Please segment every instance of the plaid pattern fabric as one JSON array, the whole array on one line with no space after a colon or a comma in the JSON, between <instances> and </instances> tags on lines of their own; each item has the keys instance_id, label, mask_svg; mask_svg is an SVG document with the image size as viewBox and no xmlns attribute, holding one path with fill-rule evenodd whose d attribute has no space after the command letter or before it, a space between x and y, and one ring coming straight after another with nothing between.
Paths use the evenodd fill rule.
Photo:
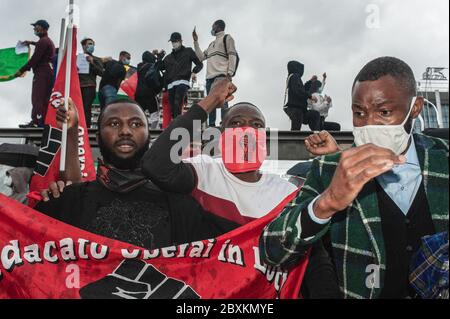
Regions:
<instances>
[{"instance_id":1,"label":"plaid pattern fabric","mask_svg":"<svg viewBox=\"0 0 450 319\"><path fill-rule=\"evenodd\" d=\"M427 236L422 239L422 245L413 260L410 276L410 282L421 298L426 299L449 299L449 248L448 231L431 236Z\"/></svg>"},{"instance_id":2,"label":"plaid pattern fabric","mask_svg":"<svg viewBox=\"0 0 450 319\"><path fill-rule=\"evenodd\" d=\"M340 287L345 297L361 299L378 297L382 291L386 266L385 245L383 238L375 182L371 182L366 185L352 204L345 210L334 215L330 223L315 236L307 241L301 239L301 224L298 222L302 213L308 213L307 208L310 202L324 191L331 182L340 159L341 153L317 158L313 163L305 184L298 196L283 211L277 218L264 229L260 241L261 257L269 264L287 268L296 263L303 255L309 245L322 237L325 233L329 232L332 244L333 256ZM448 218L449 214L448 195L448 141L432 138L419 134L415 134L414 139L422 171L424 186L434 225L437 232L448 231Z\"/></svg>"}]
</instances>

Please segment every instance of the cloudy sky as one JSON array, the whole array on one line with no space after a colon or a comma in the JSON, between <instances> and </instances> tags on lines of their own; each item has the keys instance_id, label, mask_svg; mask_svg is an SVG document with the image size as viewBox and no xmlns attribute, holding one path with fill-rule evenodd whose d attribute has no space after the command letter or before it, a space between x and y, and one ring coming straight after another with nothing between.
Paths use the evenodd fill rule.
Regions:
<instances>
[{"instance_id":1,"label":"cloudy sky","mask_svg":"<svg viewBox=\"0 0 450 319\"><path fill-rule=\"evenodd\" d=\"M75 0L80 9L80 39L86 36L93 37L97 43L95 55L117 57L119 51L128 50L132 55L132 64L137 65L143 51L155 48L170 50L168 39L171 32L176 31L183 33L185 45L192 46L191 30L196 26L203 49L213 40L210 34L212 22L220 18L227 22L227 32L234 37L241 61L235 81L239 91L236 95L236 101L250 101L261 107L268 120L268 125L273 128L286 129L290 127L289 120L282 110L286 75L286 63L293 59L303 62L306 66L305 80L313 75L328 72L328 82L325 93L334 97L334 108L330 113L329 120L341 122L344 129L351 129L350 95L351 85L355 76L365 63L378 56L390 55L401 58L409 63L419 78L427 66L449 66L449 0L318 0L314 1L292 0L234 0L220 1L198 0L170 0L156 1L134 0L123 1L115 0ZM63 0L0 0L0 16L3 26L0 36L0 48L12 47L20 40L34 40L33 31L29 23L41 18L48 20L51 26L49 34L56 44L59 40L60 20L64 16L67 2ZM18 123L29 121L31 108L31 85L32 77L29 73L26 78L0 84L0 127L16 127ZM204 80L205 70L198 78Z\"/></svg>"}]
</instances>

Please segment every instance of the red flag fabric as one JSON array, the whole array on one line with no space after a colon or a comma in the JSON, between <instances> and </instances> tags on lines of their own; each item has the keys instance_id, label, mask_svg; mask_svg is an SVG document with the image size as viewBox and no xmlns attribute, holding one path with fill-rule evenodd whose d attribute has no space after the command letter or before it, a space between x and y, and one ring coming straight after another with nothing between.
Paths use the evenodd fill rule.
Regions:
<instances>
[{"instance_id":1,"label":"red flag fabric","mask_svg":"<svg viewBox=\"0 0 450 319\"><path fill-rule=\"evenodd\" d=\"M129 98L134 100L136 92L138 80L138 74L139 73L135 72L128 78L123 81L120 87L121 91L123 91Z\"/></svg>"},{"instance_id":2,"label":"red flag fabric","mask_svg":"<svg viewBox=\"0 0 450 319\"><path fill-rule=\"evenodd\" d=\"M30 188L30 192L37 191L48 188L49 183L60 180L59 171L61 142L62 140L62 131L58 126L56 119L56 113L62 99L65 95L66 69L67 55L65 55L60 66L49 102L48 109L45 121L45 127L40 150L35 169L35 173L31 181ZM73 27L72 52L71 74L70 83L70 91L69 95L72 99L77 108L79 120L79 154L80 166L83 180L86 181L94 180L96 175L92 153L89 142L89 135L86 127L86 123L81 92L76 63L77 41L77 29Z\"/></svg>"},{"instance_id":3,"label":"red flag fabric","mask_svg":"<svg viewBox=\"0 0 450 319\"><path fill-rule=\"evenodd\" d=\"M168 91L163 91L162 94L162 128L163 130L167 128L170 124L172 120L172 116L170 108L168 93Z\"/></svg>"},{"instance_id":4,"label":"red flag fabric","mask_svg":"<svg viewBox=\"0 0 450 319\"><path fill-rule=\"evenodd\" d=\"M268 299L281 298L293 299L298 297L301 284L307 264L307 259L303 260L298 266L288 272L277 268L267 266L260 260L258 246L259 235L266 224L278 215L291 198L282 203L270 214L218 238L150 251L93 234L68 225L39 213L4 196L0 195L0 289L0 298L76 299L81 298L171 299Z\"/></svg>"}]
</instances>

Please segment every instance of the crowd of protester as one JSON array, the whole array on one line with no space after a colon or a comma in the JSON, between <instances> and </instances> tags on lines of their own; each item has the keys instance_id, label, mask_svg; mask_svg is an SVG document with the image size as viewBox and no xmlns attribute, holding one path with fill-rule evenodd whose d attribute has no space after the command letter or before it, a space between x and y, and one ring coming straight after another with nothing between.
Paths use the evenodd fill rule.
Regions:
<instances>
[{"instance_id":1,"label":"crowd of protester","mask_svg":"<svg viewBox=\"0 0 450 319\"><path fill-rule=\"evenodd\" d=\"M308 298L448 298L448 255L435 255L424 242L434 242L439 249L448 244L448 141L412 133L413 124L423 109L424 99L418 95L413 71L404 61L393 57L381 57L367 63L356 76L351 92L355 145L343 151L327 131L312 134L305 143L307 150L317 157L313 162L305 183L297 193L299 186L272 174L262 173L260 169L267 155L264 114L255 104L240 103L227 107L237 89L233 82L239 62L233 38L225 33L225 23L219 19L213 24L212 33L216 38L204 52L199 48L197 32L193 31L194 49L184 47L180 33L171 34L172 54L156 50L145 52L138 68L138 88L135 101L118 97L117 92L131 58L129 53L122 51L118 61L93 57L95 41L83 39L83 50L90 65L89 73L81 76L84 108L87 114L93 99L96 76L102 76L100 87L101 113L98 119L98 141L102 157L95 181L83 182L78 161L67 162L71 180L55 181L42 191L43 200L35 208L52 217L93 233L152 249L215 237L265 216L291 196L296 195L279 216L267 225L260 238L261 258L269 265L290 269L306 256L310 259L302 286L302 296ZM326 73L321 81L315 76L303 85L304 65L296 60L288 63L285 110L292 122L292 130L300 130L304 123L313 131L323 131L332 101L330 97L321 95L325 86ZM216 126L216 109L222 110L217 157L205 152L193 157L183 155L196 142L190 139L177 150L181 140L173 140L173 133L181 129L192 137L199 133L195 122ZM173 122L150 147L149 123L144 111L155 112L156 96L164 85L168 88ZM205 58L207 62L207 96L183 115L181 109L190 81L202 68ZM19 73L33 67L36 79L42 79L43 87L33 86L33 92L39 91L35 112L42 114L42 92L47 92L50 69L35 57ZM37 22L35 28L41 39L36 50L48 63L54 48L46 34L48 26ZM57 115L58 123L67 122L69 129L79 125L76 108L71 100L66 109L60 106ZM77 134L68 134L68 143L74 150L78 142ZM369 282L367 268L375 264L376 277ZM120 227L112 227L112 221L120 221ZM424 268L423 258L431 262ZM228 143L236 137L240 143ZM35 116L33 124L40 124Z\"/></svg>"},{"instance_id":2,"label":"crowd of protester","mask_svg":"<svg viewBox=\"0 0 450 319\"><path fill-rule=\"evenodd\" d=\"M236 51L234 40L229 34L225 34L225 23L222 19L213 24L211 34L216 38L204 52L200 49L196 29L192 34L194 41L195 50L184 46L182 36L178 31L171 34L169 41L172 45L172 52L168 54L163 50L145 51L142 56L142 62L137 65L138 81L134 98L150 115L151 128L155 128L159 119L157 96L163 91L167 91L170 108L170 118L174 119L182 114L183 107L186 103L188 91L192 83L198 81L196 76L203 68L203 61L207 60L206 89L208 94L215 79L222 77L232 78L236 73L239 62L239 57ZM87 127L91 127L92 113L92 106L97 94L97 77L101 78L98 88L99 105L103 108L117 97L121 85L127 76L131 61L131 54L126 51L121 51L117 60L110 57L98 57L94 55L96 42L91 38L84 38L81 42L83 53L77 58L86 59L88 66L87 70L79 70L79 76ZM32 121L19 126L22 128L37 127L44 127L47 105L55 78L58 59L58 50L48 36L49 23L44 20L39 20L34 24L35 35L39 37L39 42L23 41L23 45L35 45L36 49L30 61L16 73L17 78L25 72L33 68L34 74L32 93ZM211 112L209 126L216 126L215 112ZM229 106L225 103L222 108L222 112Z\"/></svg>"},{"instance_id":3,"label":"crowd of protester","mask_svg":"<svg viewBox=\"0 0 450 319\"><path fill-rule=\"evenodd\" d=\"M142 56L142 61L137 66L138 84L133 98L150 114L150 128L156 128L159 120L159 94L163 91L167 91L170 108L170 118L174 119L181 115L187 99L187 93L192 83L197 81L197 75L203 68L203 61L207 60L206 81L206 93L209 94L212 85L217 78L226 77L232 79L236 74L239 64L239 58L233 37L225 33L226 23L222 20L217 20L212 27L211 34L215 39L204 52L200 47L196 30L193 31L194 49L184 46L182 36L178 31L171 34L169 41L174 49L167 56L164 50L145 51ZM337 123L326 124L325 120L332 105L332 97L321 95L325 87L326 72L321 83L315 75L303 85L302 78L304 71L304 64L292 60L288 65L288 76L284 109L291 121L293 131L300 131L303 124L307 124L311 130L341 130ZM117 61L110 57L98 57L94 55L96 42L90 38L84 38L81 42L83 53L80 57L88 62L88 70L79 72L79 76L87 127L91 127L92 113L92 106L97 94L97 77L101 78L98 88L99 103L102 108L116 98L121 84L126 78L132 55L126 51L120 51ZM36 50L29 62L17 72L16 76L20 76L26 71L32 68L35 74L32 91L32 121L19 127L40 127L44 125L47 105L56 74L58 50L48 36L49 23L44 20L39 20L34 24L35 34L41 39L37 42L24 41L23 45L36 45ZM209 114L208 126L213 127L217 125L216 109ZM220 109L222 118L228 106L226 102Z\"/></svg>"}]
</instances>

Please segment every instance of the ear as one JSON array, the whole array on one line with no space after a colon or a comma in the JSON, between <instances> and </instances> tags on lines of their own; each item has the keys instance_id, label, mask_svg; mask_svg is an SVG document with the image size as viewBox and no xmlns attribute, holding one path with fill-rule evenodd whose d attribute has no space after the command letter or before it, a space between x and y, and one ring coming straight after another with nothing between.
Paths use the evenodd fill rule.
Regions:
<instances>
[{"instance_id":1,"label":"ear","mask_svg":"<svg viewBox=\"0 0 450 319\"><path fill-rule=\"evenodd\" d=\"M420 96L418 96L416 100L414 106L413 104L413 109L411 112L411 118L415 119L422 113L424 105L424 98Z\"/></svg>"}]
</instances>

